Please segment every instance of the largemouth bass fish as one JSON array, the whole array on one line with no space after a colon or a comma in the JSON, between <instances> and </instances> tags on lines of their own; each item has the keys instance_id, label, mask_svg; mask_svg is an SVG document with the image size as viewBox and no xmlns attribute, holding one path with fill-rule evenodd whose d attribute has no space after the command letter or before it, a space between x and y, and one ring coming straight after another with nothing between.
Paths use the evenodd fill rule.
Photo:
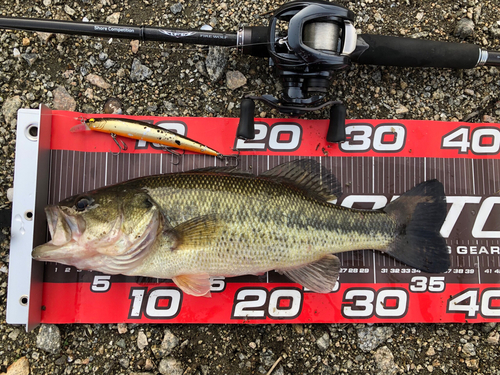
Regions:
<instances>
[{"instance_id":1,"label":"largemouth bass fish","mask_svg":"<svg viewBox=\"0 0 500 375\"><path fill-rule=\"evenodd\" d=\"M450 261L445 241L439 232L447 213L443 185L434 179L420 184L380 210L361 210L345 208L328 202L341 194L335 177L313 160L297 160L271 169L258 177L226 168L213 168L141 178L65 199L57 205L47 207L46 211L51 241L34 249L32 255L37 260L52 261L107 273L172 279L185 293L197 296L209 295L211 276L234 276L275 270L315 292L328 293L335 286L341 263L334 253L352 250L372 249L382 251L411 266L427 272L436 273L447 271Z\"/></svg>"}]
</instances>

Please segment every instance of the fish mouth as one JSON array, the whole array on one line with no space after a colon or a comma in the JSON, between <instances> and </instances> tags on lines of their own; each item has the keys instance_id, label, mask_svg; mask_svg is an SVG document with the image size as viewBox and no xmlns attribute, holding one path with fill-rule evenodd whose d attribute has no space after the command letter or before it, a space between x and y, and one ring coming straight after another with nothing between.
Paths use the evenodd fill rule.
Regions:
<instances>
[{"instance_id":1,"label":"fish mouth","mask_svg":"<svg viewBox=\"0 0 500 375\"><path fill-rule=\"evenodd\" d=\"M50 234L52 238L52 243L56 245L61 245L75 239L79 238L84 231L86 226L83 218L66 213L61 207L52 205L46 207L45 210Z\"/></svg>"},{"instance_id":2,"label":"fish mouth","mask_svg":"<svg viewBox=\"0 0 500 375\"><path fill-rule=\"evenodd\" d=\"M45 207L45 211L47 219L48 227L52 240L42 245L36 247L32 252L32 257L37 260L44 261L56 261L67 258L70 253L78 248L77 240L81 236L85 229L85 221L80 217L76 217L65 212L59 207L54 205Z\"/></svg>"},{"instance_id":3,"label":"fish mouth","mask_svg":"<svg viewBox=\"0 0 500 375\"><path fill-rule=\"evenodd\" d=\"M40 261L54 261L56 262L60 260L67 259L69 254L73 251L78 249L78 244L74 241L70 241L63 245L54 245L51 240L50 242L40 245L34 248L31 255L33 259Z\"/></svg>"}]
</instances>

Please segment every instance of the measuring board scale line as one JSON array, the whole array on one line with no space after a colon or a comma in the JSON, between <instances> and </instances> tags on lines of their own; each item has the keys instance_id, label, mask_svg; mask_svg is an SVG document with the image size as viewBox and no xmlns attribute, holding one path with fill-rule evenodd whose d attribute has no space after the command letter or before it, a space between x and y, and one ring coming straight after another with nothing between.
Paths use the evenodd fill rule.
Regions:
<instances>
[{"instance_id":1,"label":"measuring board scale line","mask_svg":"<svg viewBox=\"0 0 500 375\"><path fill-rule=\"evenodd\" d=\"M111 283L102 280L91 287L76 283L64 284L45 284L42 317L42 323L96 323L100 322L185 323L293 323L373 322L377 323L400 322L408 323L413 322L473 322L500 321L500 290L496 284L445 284L439 278L431 279L420 278L410 285L387 283L374 284L370 286L363 284L341 284L336 290L326 294L312 293L289 284L275 283L265 285L254 283L226 283L222 281L213 284L212 298L203 299L203 309L200 309L199 298L183 294L174 284L169 283L159 286L155 284Z\"/></svg>"}]
</instances>

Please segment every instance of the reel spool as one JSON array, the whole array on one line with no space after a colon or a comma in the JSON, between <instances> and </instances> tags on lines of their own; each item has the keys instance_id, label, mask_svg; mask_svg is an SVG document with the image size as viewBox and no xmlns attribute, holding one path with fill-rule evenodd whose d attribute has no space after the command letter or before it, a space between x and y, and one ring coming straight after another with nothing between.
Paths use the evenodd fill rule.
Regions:
<instances>
[{"instance_id":1,"label":"reel spool","mask_svg":"<svg viewBox=\"0 0 500 375\"><path fill-rule=\"evenodd\" d=\"M249 104L248 99L261 101L285 114L297 116L329 106L333 106L330 112L330 127L345 127L345 108L341 102L324 100L330 86L333 72L350 66L351 62L349 55L356 49L356 33L353 23L355 13L339 5L322 1L297 1L286 4L277 10L271 19L268 29L268 54L271 58L270 63L283 86L283 91L279 99L271 95L255 96L245 96L245 105L241 105L240 122L237 132L237 136L244 139L251 139L254 123L254 106ZM328 130L327 141L336 142L345 140L345 131Z\"/></svg>"}]
</instances>

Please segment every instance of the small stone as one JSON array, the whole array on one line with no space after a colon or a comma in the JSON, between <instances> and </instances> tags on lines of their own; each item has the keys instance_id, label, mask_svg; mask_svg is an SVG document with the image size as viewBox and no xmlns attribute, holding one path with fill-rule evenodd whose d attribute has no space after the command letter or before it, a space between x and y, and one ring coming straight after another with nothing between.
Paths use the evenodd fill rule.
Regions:
<instances>
[{"instance_id":1,"label":"small stone","mask_svg":"<svg viewBox=\"0 0 500 375\"><path fill-rule=\"evenodd\" d=\"M13 51L13 57L15 58L19 58L21 55L20 51L18 50L20 49L14 48Z\"/></svg>"},{"instance_id":2,"label":"small stone","mask_svg":"<svg viewBox=\"0 0 500 375\"><path fill-rule=\"evenodd\" d=\"M5 375L29 375L30 372L29 363L28 359L26 357L22 357L16 361L9 366Z\"/></svg>"},{"instance_id":3,"label":"small stone","mask_svg":"<svg viewBox=\"0 0 500 375\"><path fill-rule=\"evenodd\" d=\"M173 349L174 348L178 345L179 341L177 337L168 329L165 330L165 331L163 340L161 344L161 348L166 351L165 352L165 356L166 355L170 354Z\"/></svg>"},{"instance_id":4,"label":"small stone","mask_svg":"<svg viewBox=\"0 0 500 375\"><path fill-rule=\"evenodd\" d=\"M479 360L477 359L466 359L465 361L468 368L477 369L478 369L479 365Z\"/></svg>"},{"instance_id":5,"label":"small stone","mask_svg":"<svg viewBox=\"0 0 500 375\"><path fill-rule=\"evenodd\" d=\"M47 7L51 5L52 3L52 1L50 0L43 0L43 5Z\"/></svg>"},{"instance_id":6,"label":"small stone","mask_svg":"<svg viewBox=\"0 0 500 375\"><path fill-rule=\"evenodd\" d=\"M74 16L76 12L74 12L76 11L67 5L64 6L64 11L70 16Z\"/></svg>"},{"instance_id":7,"label":"small stone","mask_svg":"<svg viewBox=\"0 0 500 375\"><path fill-rule=\"evenodd\" d=\"M100 61L104 61L108 58L108 54L106 52L102 51L101 51L98 56L98 57Z\"/></svg>"},{"instance_id":8,"label":"small stone","mask_svg":"<svg viewBox=\"0 0 500 375\"><path fill-rule=\"evenodd\" d=\"M112 67L116 64L116 62L110 59L108 59L103 63L105 64L103 64L106 69L108 69Z\"/></svg>"},{"instance_id":9,"label":"small stone","mask_svg":"<svg viewBox=\"0 0 500 375\"><path fill-rule=\"evenodd\" d=\"M120 12L115 12L106 18L106 22L108 23L117 24L119 23L120 17L121 16Z\"/></svg>"},{"instance_id":10,"label":"small stone","mask_svg":"<svg viewBox=\"0 0 500 375\"><path fill-rule=\"evenodd\" d=\"M39 57L38 54L32 53L26 53L21 55L21 57L29 64L27 65L31 67L33 64L38 58Z\"/></svg>"},{"instance_id":11,"label":"small stone","mask_svg":"<svg viewBox=\"0 0 500 375\"><path fill-rule=\"evenodd\" d=\"M176 3L170 7L171 12L174 14L180 13L183 9L183 5L180 3Z\"/></svg>"},{"instance_id":12,"label":"small stone","mask_svg":"<svg viewBox=\"0 0 500 375\"><path fill-rule=\"evenodd\" d=\"M494 38L500 38L500 27L496 26L492 26L489 30L491 34Z\"/></svg>"},{"instance_id":13,"label":"small stone","mask_svg":"<svg viewBox=\"0 0 500 375\"><path fill-rule=\"evenodd\" d=\"M304 335L304 328L302 324L295 324L297 325L293 325L293 327L296 333L300 335Z\"/></svg>"},{"instance_id":14,"label":"small stone","mask_svg":"<svg viewBox=\"0 0 500 375\"><path fill-rule=\"evenodd\" d=\"M20 330L19 329L15 329L8 335L9 339L11 339L13 341L17 340L18 335L20 334Z\"/></svg>"},{"instance_id":15,"label":"small stone","mask_svg":"<svg viewBox=\"0 0 500 375\"><path fill-rule=\"evenodd\" d=\"M319 349L324 351L327 350L331 343L330 337L328 333L326 333L316 341L317 346L318 344Z\"/></svg>"},{"instance_id":16,"label":"small stone","mask_svg":"<svg viewBox=\"0 0 500 375\"><path fill-rule=\"evenodd\" d=\"M140 350L143 350L148 344L148 340L146 335L143 331L139 331L137 339L137 345Z\"/></svg>"},{"instance_id":17,"label":"small stone","mask_svg":"<svg viewBox=\"0 0 500 375\"><path fill-rule=\"evenodd\" d=\"M182 375L184 372L183 368L181 363L174 358L173 357L169 357L161 360L159 365L158 370L162 375Z\"/></svg>"},{"instance_id":18,"label":"small stone","mask_svg":"<svg viewBox=\"0 0 500 375\"><path fill-rule=\"evenodd\" d=\"M119 334L123 334L127 332L128 328L127 330L127 324L125 323L118 323L117 326L118 332ZM107 113L106 111L105 113Z\"/></svg>"},{"instance_id":19,"label":"small stone","mask_svg":"<svg viewBox=\"0 0 500 375\"><path fill-rule=\"evenodd\" d=\"M42 43L47 44L49 39L54 35L53 33L45 32L37 32L36 34Z\"/></svg>"},{"instance_id":20,"label":"small stone","mask_svg":"<svg viewBox=\"0 0 500 375\"><path fill-rule=\"evenodd\" d=\"M482 328L481 328L483 332L487 333L491 331L496 327L497 323L495 322L490 322L482 325Z\"/></svg>"},{"instance_id":21,"label":"small stone","mask_svg":"<svg viewBox=\"0 0 500 375\"><path fill-rule=\"evenodd\" d=\"M153 369L153 363L151 359L149 358L147 358L145 364L144 368L148 371Z\"/></svg>"},{"instance_id":22,"label":"small stone","mask_svg":"<svg viewBox=\"0 0 500 375\"><path fill-rule=\"evenodd\" d=\"M59 329L56 325L46 324L42 324L39 332L36 339L36 347L49 353L55 354L60 351L61 343L61 338Z\"/></svg>"},{"instance_id":23,"label":"small stone","mask_svg":"<svg viewBox=\"0 0 500 375\"><path fill-rule=\"evenodd\" d=\"M394 357L391 351L385 346L378 349L375 353L374 358L378 368L380 369L383 374L390 375L398 373L398 368L394 361Z\"/></svg>"},{"instance_id":24,"label":"small stone","mask_svg":"<svg viewBox=\"0 0 500 375\"><path fill-rule=\"evenodd\" d=\"M22 45L25 47L30 45L30 39L28 38L23 38L22 41Z\"/></svg>"},{"instance_id":25,"label":"small stone","mask_svg":"<svg viewBox=\"0 0 500 375\"><path fill-rule=\"evenodd\" d=\"M85 78L87 81L94 85L104 89L108 89L112 86L108 83L101 77L97 75L93 74L88 74Z\"/></svg>"},{"instance_id":26,"label":"small stone","mask_svg":"<svg viewBox=\"0 0 500 375\"><path fill-rule=\"evenodd\" d=\"M250 348L255 349L256 349L257 346L255 342L250 342L249 344Z\"/></svg>"},{"instance_id":27,"label":"small stone","mask_svg":"<svg viewBox=\"0 0 500 375\"><path fill-rule=\"evenodd\" d=\"M473 35L475 24L474 26L474 22L470 19L468 18L464 18L457 22L457 24L454 33L454 35L462 39L465 39Z\"/></svg>"},{"instance_id":28,"label":"small stone","mask_svg":"<svg viewBox=\"0 0 500 375\"><path fill-rule=\"evenodd\" d=\"M366 327L358 330L358 345L360 349L366 352L373 350L392 336L393 332L392 328L388 327Z\"/></svg>"},{"instance_id":29,"label":"small stone","mask_svg":"<svg viewBox=\"0 0 500 375\"><path fill-rule=\"evenodd\" d=\"M153 72L151 69L144 65L142 65L138 59L134 59L132 65L130 75L130 79L134 82L144 81L145 80L151 76Z\"/></svg>"},{"instance_id":30,"label":"small stone","mask_svg":"<svg viewBox=\"0 0 500 375\"><path fill-rule=\"evenodd\" d=\"M126 348L126 343L124 339L122 338L118 340L117 339L116 345L121 348L124 349Z\"/></svg>"},{"instance_id":31,"label":"small stone","mask_svg":"<svg viewBox=\"0 0 500 375\"><path fill-rule=\"evenodd\" d=\"M133 40L130 42L131 48L132 53L136 54L138 52L139 46L139 40Z\"/></svg>"},{"instance_id":32,"label":"small stone","mask_svg":"<svg viewBox=\"0 0 500 375\"><path fill-rule=\"evenodd\" d=\"M195 67L200 74L204 76L208 77L208 73L206 69L205 64L204 62L200 60L196 64L195 62Z\"/></svg>"},{"instance_id":33,"label":"small stone","mask_svg":"<svg viewBox=\"0 0 500 375\"><path fill-rule=\"evenodd\" d=\"M21 106L22 102L20 96L12 96L14 97L7 98L4 103L2 107L2 113L4 117L6 122L10 124L17 116L17 112Z\"/></svg>"},{"instance_id":34,"label":"small stone","mask_svg":"<svg viewBox=\"0 0 500 375\"><path fill-rule=\"evenodd\" d=\"M269 349L260 354L260 360L263 365L267 368L269 368L273 365L275 361L274 358L274 353L272 352L273 351Z\"/></svg>"},{"instance_id":35,"label":"small stone","mask_svg":"<svg viewBox=\"0 0 500 375\"><path fill-rule=\"evenodd\" d=\"M53 103L54 109L59 110L74 111L76 108L76 101L68 92L63 86L58 86L52 93L54 98Z\"/></svg>"},{"instance_id":36,"label":"small stone","mask_svg":"<svg viewBox=\"0 0 500 375\"><path fill-rule=\"evenodd\" d=\"M395 111L397 115L398 114L404 114L409 112L409 109L403 105L401 104L399 104Z\"/></svg>"},{"instance_id":37,"label":"small stone","mask_svg":"<svg viewBox=\"0 0 500 375\"><path fill-rule=\"evenodd\" d=\"M372 79L376 82L380 82L382 78L382 74L380 70L375 71L372 75Z\"/></svg>"},{"instance_id":38,"label":"small stone","mask_svg":"<svg viewBox=\"0 0 500 375\"><path fill-rule=\"evenodd\" d=\"M86 97L92 100L94 97L94 93L93 89L89 88L87 88L84 93L85 97Z\"/></svg>"},{"instance_id":39,"label":"small stone","mask_svg":"<svg viewBox=\"0 0 500 375\"><path fill-rule=\"evenodd\" d=\"M486 341L487 343L491 345L498 345L500 337L500 335L498 331L491 331Z\"/></svg>"},{"instance_id":40,"label":"small stone","mask_svg":"<svg viewBox=\"0 0 500 375\"><path fill-rule=\"evenodd\" d=\"M105 102L104 107L104 113L107 114L122 114L123 110L122 109L122 104L120 100L116 98L110 98ZM122 323L125 327L125 331L123 333L127 332L126 328L126 324ZM121 334L123 332L120 332L120 323L118 329Z\"/></svg>"},{"instance_id":41,"label":"small stone","mask_svg":"<svg viewBox=\"0 0 500 375\"><path fill-rule=\"evenodd\" d=\"M75 71L73 70L67 70L63 72L62 75L64 78L69 79L73 78Z\"/></svg>"},{"instance_id":42,"label":"small stone","mask_svg":"<svg viewBox=\"0 0 500 375\"><path fill-rule=\"evenodd\" d=\"M436 354L434 348L431 346L430 346L426 353L427 356L432 356Z\"/></svg>"},{"instance_id":43,"label":"small stone","mask_svg":"<svg viewBox=\"0 0 500 375\"><path fill-rule=\"evenodd\" d=\"M206 70L211 81L214 82L218 81L222 77L228 63L228 49L220 46L210 46L209 51L205 63Z\"/></svg>"},{"instance_id":44,"label":"small stone","mask_svg":"<svg viewBox=\"0 0 500 375\"><path fill-rule=\"evenodd\" d=\"M66 364L67 360L67 357L63 355L64 356L62 356L57 359L56 359L54 363L59 366Z\"/></svg>"},{"instance_id":45,"label":"small stone","mask_svg":"<svg viewBox=\"0 0 500 375\"><path fill-rule=\"evenodd\" d=\"M467 357L471 357L476 355L474 344L470 343L467 343L463 345L462 350L463 355L464 355Z\"/></svg>"},{"instance_id":46,"label":"small stone","mask_svg":"<svg viewBox=\"0 0 500 375\"><path fill-rule=\"evenodd\" d=\"M237 71L228 71L226 74L227 87L232 90L236 89L243 86L247 83L247 79L246 78L241 72Z\"/></svg>"},{"instance_id":47,"label":"small stone","mask_svg":"<svg viewBox=\"0 0 500 375\"><path fill-rule=\"evenodd\" d=\"M483 122L488 123L496 123L496 118L489 115L485 115L487 114L483 115Z\"/></svg>"},{"instance_id":48,"label":"small stone","mask_svg":"<svg viewBox=\"0 0 500 375\"><path fill-rule=\"evenodd\" d=\"M120 366L124 368L125 369L127 369L128 368L130 364L130 360L127 358L121 358L119 361Z\"/></svg>"}]
</instances>

